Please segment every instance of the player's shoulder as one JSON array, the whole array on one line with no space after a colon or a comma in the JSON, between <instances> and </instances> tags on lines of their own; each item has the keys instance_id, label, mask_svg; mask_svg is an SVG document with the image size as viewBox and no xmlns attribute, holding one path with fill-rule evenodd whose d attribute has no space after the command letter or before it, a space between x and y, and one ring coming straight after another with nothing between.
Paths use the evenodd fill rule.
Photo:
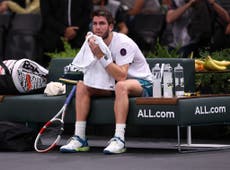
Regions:
<instances>
[{"instance_id":1,"label":"player's shoulder","mask_svg":"<svg viewBox=\"0 0 230 170\"><path fill-rule=\"evenodd\" d=\"M131 39L131 38L124 34L123 33L113 32L114 40L117 42L119 42L119 44L131 44L129 45L134 44L136 43Z\"/></svg>"}]
</instances>

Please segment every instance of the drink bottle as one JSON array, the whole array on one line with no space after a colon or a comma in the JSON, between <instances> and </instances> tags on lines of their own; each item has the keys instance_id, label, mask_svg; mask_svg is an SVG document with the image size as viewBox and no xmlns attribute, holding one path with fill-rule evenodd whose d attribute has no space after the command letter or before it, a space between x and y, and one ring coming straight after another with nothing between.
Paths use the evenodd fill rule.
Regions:
<instances>
[{"instance_id":1,"label":"drink bottle","mask_svg":"<svg viewBox=\"0 0 230 170\"><path fill-rule=\"evenodd\" d=\"M170 64L165 64L163 74L163 96L165 97L169 97L167 98L173 97L173 77L172 77L173 75L172 68Z\"/></svg>"},{"instance_id":2,"label":"drink bottle","mask_svg":"<svg viewBox=\"0 0 230 170\"><path fill-rule=\"evenodd\" d=\"M153 91L153 97L157 98L162 96L161 89L161 69L159 63L158 63L152 68L153 82L153 87L152 85Z\"/></svg>"},{"instance_id":3,"label":"drink bottle","mask_svg":"<svg viewBox=\"0 0 230 170\"><path fill-rule=\"evenodd\" d=\"M174 73L175 89L175 94L177 97L184 96L184 70L182 66L178 63L176 67L174 69Z\"/></svg>"}]
</instances>

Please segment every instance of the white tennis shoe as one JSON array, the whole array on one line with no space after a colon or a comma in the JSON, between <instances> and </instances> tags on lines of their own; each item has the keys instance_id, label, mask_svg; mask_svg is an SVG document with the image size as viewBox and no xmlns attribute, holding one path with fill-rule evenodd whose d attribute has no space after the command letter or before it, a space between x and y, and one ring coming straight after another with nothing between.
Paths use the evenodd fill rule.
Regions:
<instances>
[{"instance_id":1,"label":"white tennis shoe","mask_svg":"<svg viewBox=\"0 0 230 170\"><path fill-rule=\"evenodd\" d=\"M115 137L117 136L113 137L109 142L109 145L105 148L103 152L106 154L115 154L124 153L126 150L125 146L125 142L119 137Z\"/></svg>"},{"instance_id":2,"label":"white tennis shoe","mask_svg":"<svg viewBox=\"0 0 230 170\"><path fill-rule=\"evenodd\" d=\"M88 144L87 140L82 139L78 136L73 136L65 146L64 144L61 148L60 146L60 152L65 153L83 152L89 151L90 148Z\"/></svg>"}]
</instances>

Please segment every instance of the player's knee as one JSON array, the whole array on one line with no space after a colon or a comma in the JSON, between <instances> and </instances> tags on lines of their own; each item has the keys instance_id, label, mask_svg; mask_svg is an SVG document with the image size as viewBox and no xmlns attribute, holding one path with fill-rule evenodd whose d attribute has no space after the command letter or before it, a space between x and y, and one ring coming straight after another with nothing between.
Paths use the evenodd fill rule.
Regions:
<instances>
[{"instance_id":1,"label":"player's knee","mask_svg":"<svg viewBox=\"0 0 230 170\"><path fill-rule=\"evenodd\" d=\"M120 81L116 83L115 88L115 92L116 96L119 95L123 95L121 96L126 95L128 94L128 90L125 82L124 81Z\"/></svg>"}]
</instances>

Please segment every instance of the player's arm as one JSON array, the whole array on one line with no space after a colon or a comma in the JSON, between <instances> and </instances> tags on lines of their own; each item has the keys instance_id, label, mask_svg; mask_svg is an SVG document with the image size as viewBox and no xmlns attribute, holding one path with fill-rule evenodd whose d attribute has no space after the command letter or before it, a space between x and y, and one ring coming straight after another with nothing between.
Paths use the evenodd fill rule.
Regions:
<instances>
[{"instance_id":1,"label":"player's arm","mask_svg":"<svg viewBox=\"0 0 230 170\"><path fill-rule=\"evenodd\" d=\"M129 64L127 64L121 65L121 66L114 63L113 63L112 59L109 59L101 50L98 44L95 44L95 40L94 38L90 38L88 42L89 42L89 45L93 53L98 59L110 75L117 81L125 80L127 77Z\"/></svg>"},{"instance_id":2,"label":"player's arm","mask_svg":"<svg viewBox=\"0 0 230 170\"><path fill-rule=\"evenodd\" d=\"M112 76L114 77L116 81L126 80L127 79L127 75L129 66L129 64L127 64L120 66L114 63L109 64L106 68L107 72Z\"/></svg>"}]
</instances>

